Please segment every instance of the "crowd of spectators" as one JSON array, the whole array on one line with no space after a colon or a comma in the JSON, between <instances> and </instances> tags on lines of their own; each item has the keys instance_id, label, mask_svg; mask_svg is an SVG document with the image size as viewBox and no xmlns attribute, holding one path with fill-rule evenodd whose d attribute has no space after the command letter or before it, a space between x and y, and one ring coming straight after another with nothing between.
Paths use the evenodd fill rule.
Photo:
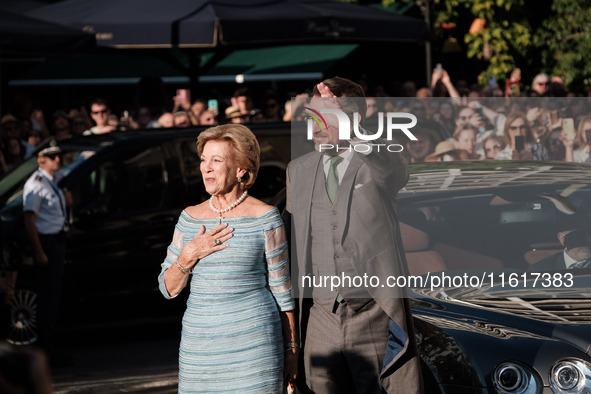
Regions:
<instances>
[{"instance_id":1,"label":"crowd of spectators","mask_svg":"<svg viewBox=\"0 0 591 394\"><path fill-rule=\"evenodd\" d=\"M529 86L522 83L520 69L514 70L501 88L493 77L485 89L460 81L453 83L445 69L438 67L433 70L431 86L418 88L412 81L402 82L396 92L387 92L383 86L371 86L359 80L367 91L367 121L374 120L379 112L409 112L417 116L419 122L413 133L418 137L417 141L404 141L404 151L410 162L493 159L556 160L591 163L591 109L586 98L579 98L565 105L565 100L576 95L568 92L561 78L540 73L534 77ZM247 86L239 86L231 96L220 100L199 98L192 101L189 89L178 89L173 97L161 97L162 90L137 89L139 97L133 110L116 114L111 112L110 102L97 97L86 106L58 110L49 115L27 103L1 116L0 176L6 174L31 155L36 148L49 138L60 140L76 136L108 133L117 130L165 128L177 128L225 123L280 122L302 119L301 103L310 92L291 92L290 97L296 96L296 100L280 97L272 89L259 96L257 103ZM563 130L563 119L573 118L573 130ZM514 100L525 97L530 100Z\"/></svg>"}]
</instances>

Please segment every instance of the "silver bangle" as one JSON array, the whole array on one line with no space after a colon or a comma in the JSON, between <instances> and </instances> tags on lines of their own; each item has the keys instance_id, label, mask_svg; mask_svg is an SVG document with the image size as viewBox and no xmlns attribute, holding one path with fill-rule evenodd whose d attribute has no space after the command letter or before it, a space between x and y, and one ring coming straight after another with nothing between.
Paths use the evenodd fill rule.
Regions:
<instances>
[{"instance_id":1,"label":"silver bangle","mask_svg":"<svg viewBox=\"0 0 591 394\"><path fill-rule=\"evenodd\" d=\"M284 350L287 351L291 350L292 349L299 349L299 344L295 342L284 343Z\"/></svg>"},{"instance_id":2,"label":"silver bangle","mask_svg":"<svg viewBox=\"0 0 591 394\"><path fill-rule=\"evenodd\" d=\"M176 264L180 271L184 273L185 274L190 274L192 273L192 269L182 267L177 258L176 263Z\"/></svg>"}]
</instances>

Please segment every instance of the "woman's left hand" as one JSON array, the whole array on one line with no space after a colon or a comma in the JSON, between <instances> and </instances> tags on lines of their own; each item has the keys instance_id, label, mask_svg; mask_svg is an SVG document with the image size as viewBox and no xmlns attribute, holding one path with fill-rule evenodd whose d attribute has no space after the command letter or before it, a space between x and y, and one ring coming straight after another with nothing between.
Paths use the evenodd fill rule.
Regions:
<instances>
[{"instance_id":1,"label":"woman's left hand","mask_svg":"<svg viewBox=\"0 0 591 394\"><path fill-rule=\"evenodd\" d=\"M298 349L289 349L289 350L285 352L284 365L284 379L286 382L291 379L294 383L298 375L298 357L299 353Z\"/></svg>"}]
</instances>

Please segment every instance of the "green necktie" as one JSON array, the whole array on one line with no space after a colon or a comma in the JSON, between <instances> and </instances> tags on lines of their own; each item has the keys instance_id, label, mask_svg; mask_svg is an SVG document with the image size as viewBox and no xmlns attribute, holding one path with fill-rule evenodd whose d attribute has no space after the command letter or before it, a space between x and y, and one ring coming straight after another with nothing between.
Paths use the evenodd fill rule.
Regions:
<instances>
[{"instance_id":1,"label":"green necktie","mask_svg":"<svg viewBox=\"0 0 591 394\"><path fill-rule=\"evenodd\" d=\"M327 175L326 184L326 188L329 199L333 204L336 197L339 186L338 174L336 168L343 158L339 156L335 156L330 159L330 167Z\"/></svg>"}]
</instances>

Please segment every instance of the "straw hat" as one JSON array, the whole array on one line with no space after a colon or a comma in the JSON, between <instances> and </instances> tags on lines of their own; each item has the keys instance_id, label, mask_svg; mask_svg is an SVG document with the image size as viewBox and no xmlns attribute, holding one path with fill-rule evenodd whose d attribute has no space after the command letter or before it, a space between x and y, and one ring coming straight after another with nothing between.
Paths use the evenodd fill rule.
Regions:
<instances>
[{"instance_id":1,"label":"straw hat","mask_svg":"<svg viewBox=\"0 0 591 394\"><path fill-rule=\"evenodd\" d=\"M242 116L242 115L239 108L236 106L231 106L227 108L226 107L225 114L226 119L231 119L233 118Z\"/></svg>"},{"instance_id":2,"label":"straw hat","mask_svg":"<svg viewBox=\"0 0 591 394\"><path fill-rule=\"evenodd\" d=\"M5 124L10 123L14 123L18 122L17 118L13 115L9 113L8 113L1 118L0 124L4 125Z\"/></svg>"},{"instance_id":3,"label":"straw hat","mask_svg":"<svg viewBox=\"0 0 591 394\"><path fill-rule=\"evenodd\" d=\"M454 152L456 151L455 147L453 143L448 141L442 141L437 144L433 153L429 155L424 159L429 160L435 159L438 156L442 155L446 153Z\"/></svg>"}]
</instances>

